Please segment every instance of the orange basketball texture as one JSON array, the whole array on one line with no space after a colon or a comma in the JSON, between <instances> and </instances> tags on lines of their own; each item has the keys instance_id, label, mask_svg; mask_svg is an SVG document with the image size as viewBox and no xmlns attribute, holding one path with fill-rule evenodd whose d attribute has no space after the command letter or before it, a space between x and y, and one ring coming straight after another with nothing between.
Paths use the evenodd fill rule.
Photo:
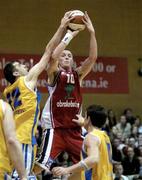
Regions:
<instances>
[{"instance_id":1,"label":"orange basketball texture","mask_svg":"<svg viewBox=\"0 0 142 180\"><path fill-rule=\"evenodd\" d=\"M84 13L82 11L78 10L74 10L73 12L72 10L71 17L75 17L70 21L69 26L69 28L73 30L81 30L85 29L85 26L83 21L82 20L84 16Z\"/></svg>"},{"instance_id":2,"label":"orange basketball texture","mask_svg":"<svg viewBox=\"0 0 142 180\"><path fill-rule=\"evenodd\" d=\"M76 24L84 24L83 20L82 22L83 16L79 15L77 16L75 16L74 19L73 19L69 22Z\"/></svg>"}]
</instances>

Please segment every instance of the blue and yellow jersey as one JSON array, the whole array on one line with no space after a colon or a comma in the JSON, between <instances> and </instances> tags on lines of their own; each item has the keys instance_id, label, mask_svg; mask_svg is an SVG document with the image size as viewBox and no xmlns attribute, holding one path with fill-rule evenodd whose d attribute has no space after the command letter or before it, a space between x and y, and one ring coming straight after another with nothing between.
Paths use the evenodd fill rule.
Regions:
<instances>
[{"instance_id":1,"label":"blue and yellow jersey","mask_svg":"<svg viewBox=\"0 0 142 180\"><path fill-rule=\"evenodd\" d=\"M10 173L8 172L11 172L10 160L8 154L7 148L6 146L5 139L4 135L2 122L4 119L4 108L5 108L2 100L0 100L0 180L4 179L4 173L6 172Z\"/></svg>"},{"instance_id":2,"label":"blue and yellow jersey","mask_svg":"<svg viewBox=\"0 0 142 180\"><path fill-rule=\"evenodd\" d=\"M5 96L8 102L11 106L14 112L14 117L16 124L16 132L18 139L21 143L28 144L36 144L35 134L36 132L39 115L39 98L36 91L34 91L27 86L25 81L25 77L23 76L21 77L20 77L11 85L5 88L4 92L4 96Z\"/></svg>"},{"instance_id":3,"label":"blue and yellow jersey","mask_svg":"<svg viewBox=\"0 0 142 180\"><path fill-rule=\"evenodd\" d=\"M103 131L96 129L94 129L90 134L94 135L94 136L98 137L99 141L100 141L99 150L100 159L98 163L95 163L92 169L86 171L82 171L81 178L82 176L82 180L113 180L112 174L113 176L112 161L112 150L110 140L107 134ZM83 159L85 159L87 157L87 153L84 147L83 145L83 147L81 157Z\"/></svg>"}]
</instances>

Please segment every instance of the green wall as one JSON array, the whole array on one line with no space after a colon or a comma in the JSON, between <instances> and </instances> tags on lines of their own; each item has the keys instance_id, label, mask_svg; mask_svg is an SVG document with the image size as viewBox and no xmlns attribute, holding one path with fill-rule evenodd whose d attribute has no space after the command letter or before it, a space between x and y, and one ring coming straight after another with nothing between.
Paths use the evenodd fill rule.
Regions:
<instances>
[{"instance_id":1,"label":"green wall","mask_svg":"<svg viewBox=\"0 0 142 180\"><path fill-rule=\"evenodd\" d=\"M141 91L142 87L142 77L138 77L137 72L139 65L138 58L142 57L142 0L84 0L25 0L21 1L17 0L9 1L5 0L0 2L0 53L9 53L32 54L42 54L47 43L53 35L56 30L65 11L72 9L79 9L84 11L87 10L95 26L98 43L98 48L99 56L122 57L126 57L128 60L129 86L130 90L129 94L90 94L84 95L84 107L91 103L99 103L111 108L120 113L125 107L132 107L135 113L141 115L141 108L142 95ZM75 55L87 55L88 53L89 38L88 33L84 31L79 34L79 36L74 39L70 45L70 48ZM42 100L42 105L45 103Z\"/></svg>"}]
</instances>

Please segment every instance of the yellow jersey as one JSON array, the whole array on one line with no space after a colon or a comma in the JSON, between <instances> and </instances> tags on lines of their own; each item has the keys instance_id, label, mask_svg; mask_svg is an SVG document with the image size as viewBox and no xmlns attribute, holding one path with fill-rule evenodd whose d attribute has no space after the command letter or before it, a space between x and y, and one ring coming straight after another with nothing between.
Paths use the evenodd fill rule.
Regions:
<instances>
[{"instance_id":1,"label":"yellow jersey","mask_svg":"<svg viewBox=\"0 0 142 180\"><path fill-rule=\"evenodd\" d=\"M38 120L40 111L39 108L39 99L40 99L37 92L31 89L26 85L25 78L23 75L22 77L20 77L12 84L5 88L4 92L4 96L5 96L8 102L11 106L14 112L14 117L16 125L16 131L17 137L20 142L24 144L30 144L35 145L36 143L35 135L37 127Z\"/></svg>"},{"instance_id":2,"label":"yellow jersey","mask_svg":"<svg viewBox=\"0 0 142 180\"><path fill-rule=\"evenodd\" d=\"M100 159L98 163L95 163L92 169L86 171L82 171L81 174L81 176L82 180L113 180L113 175L112 158L112 150L110 140L107 134L103 131L96 129L89 133L97 137L98 137L99 141L100 141L99 150ZM84 146L83 145L81 157L83 159L87 157L87 154Z\"/></svg>"},{"instance_id":3,"label":"yellow jersey","mask_svg":"<svg viewBox=\"0 0 142 180\"><path fill-rule=\"evenodd\" d=\"M4 174L5 172L10 173L12 169L11 168L10 163L10 159L8 155L7 147L5 142L5 138L4 135L2 122L4 119L4 108L5 108L2 100L0 100L0 180L3 180L4 178Z\"/></svg>"}]
</instances>

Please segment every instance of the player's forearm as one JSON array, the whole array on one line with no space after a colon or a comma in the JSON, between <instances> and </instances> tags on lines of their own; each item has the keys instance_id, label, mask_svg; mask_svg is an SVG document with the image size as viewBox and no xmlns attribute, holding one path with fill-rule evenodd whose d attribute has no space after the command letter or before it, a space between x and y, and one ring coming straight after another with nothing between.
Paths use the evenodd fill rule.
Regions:
<instances>
[{"instance_id":1,"label":"player's forearm","mask_svg":"<svg viewBox=\"0 0 142 180\"><path fill-rule=\"evenodd\" d=\"M71 41L78 33L77 31L75 32L74 30L74 33L69 30L67 32L60 43L53 52L52 54L52 58L56 60L58 60L60 56L63 51L64 49L65 51L65 49Z\"/></svg>"},{"instance_id":2,"label":"player's forearm","mask_svg":"<svg viewBox=\"0 0 142 180\"><path fill-rule=\"evenodd\" d=\"M91 32L90 33L90 46L89 55L89 59L95 62L97 58L98 50L97 45L97 41L95 36L95 32L93 31Z\"/></svg>"},{"instance_id":3,"label":"player's forearm","mask_svg":"<svg viewBox=\"0 0 142 180\"><path fill-rule=\"evenodd\" d=\"M45 70L46 67L51 57L51 54L53 50L57 45L60 42L63 32L65 29L61 24L60 26L55 34L46 47L46 49L42 57L39 62L39 63L36 64L29 72L29 79L33 79L31 78L35 79L41 74L43 70Z\"/></svg>"},{"instance_id":4,"label":"player's forearm","mask_svg":"<svg viewBox=\"0 0 142 180\"><path fill-rule=\"evenodd\" d=\"M82 170L87 170L93 167L95 162L96 164L99 160L100 159L95 156L90 156L88 157L84 160L82 160L78 163L74 165L67 168L68 173L73 173L78 172Z\"/></svg>"},{"instance_id":5,"label":"player's forearm","mask_svg":"<svg viewBox=\"0 0 142 180\"><path fill-rule=\"evenodd\" d=\"M79 163L73 165L69 167L67 167L67 174L72 173L80 172L81 171L85 169L80 165L80 161Z\"/></svg>"},{"instance_id":6,"label":"player's forearm","mask_svg":"<svg viewBox=\"0 0 142 180\"><path fill-rule=\"evenodd\" d=\"M32 82L32 84L33 84L31 88L33 87L34 88L37 82L37 79L39 75L43 72L43 69L44 71L50 59L51 53L52 52L45 52L40 60L37 64L32 67L26 76L25 80L27 81L25 82Z\"/></svg>"},{"instance_id":7,"label":"player's forearm","mask_svg":"<svg viewBox=\"0 0 142 180\"><path fill-rule=\"evenodd\" d=\"M59 60L59 58L61 54L66 47L66 44L62 42L60 42L60 43L57 47L53 52L52 57L52 59L57 60Z\"/></svg>"},{"instance_id":8,"label":"player's forearm","mask_svg":"<svg viewBox=\"0 0 142 180\"><path fill-rule=\"evenodd\" d=\"M84 161L87 166L85 166L89 169L93 167L95 163L98 163L99 161L99 156L97 156L97 153L96 155L88 156Z\"/></svg>"},{"instance_id":9,"label":"player's forearm","mask_svg":"<svg viewBox=\"0 0 142 180\"><path fill-rule=\"evenodd\" d=\"M23 156L21 146L20 144L16 139L12 138L8 140L7 145L8 146L10 159L11 159L14 166L17 171L20 178L21 179L24 177L26 177L26 172L24 164Z\"/></svg>"},{"instance_id":10,"label":"player's forearm","mask_svg":"<svg viewBox=\"0 0 142 180\"><path fill-rule=\"evenodd\" d=\"M61 24L58 29L56 33L55 33L53 37L47 45L45 50L48 51L48 50L53 51L59 43L60 42L63 35L65 31L65 27Z\"/></svg>"}]
</instances>

